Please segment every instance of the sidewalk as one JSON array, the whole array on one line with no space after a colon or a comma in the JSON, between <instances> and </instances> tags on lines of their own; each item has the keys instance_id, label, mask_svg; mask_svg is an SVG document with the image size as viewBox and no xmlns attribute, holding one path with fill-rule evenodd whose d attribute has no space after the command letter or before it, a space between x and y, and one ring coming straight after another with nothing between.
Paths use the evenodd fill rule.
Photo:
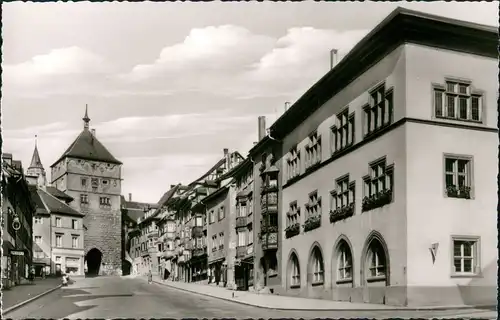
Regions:
<instances>
[{"instance_id":1,"label":"sidewalk","mask_svg":"<svg viewBox=\"0 0 500 320\"><path fill-rule=\"evenodd\" d=\"M362 303L356 303L337 301L304 298L254 293L246 291L233 291L226 288L207 285L194 284L190 283L169 281L169 280L164 281L157 277L153 277L153 282L163 285L191 292L234 302L263 308L281 310L368 310L407 310L407 308L401 307L395 307L386 305Z\"/></svg>"},{"instance_id":2,"label":"sidewalk","mask_svg":"<svg viewBox=\"0 0 500 320\"><path fill-rule=\"evenodd\" d=\"M16 305L25 301L33 298L52 289L56 288L61 285L61 278L51 278L43 279L37 278L33 285L29 284L24 284L13 287L7 290L3 290L2 303L2 308L4 311L4 313L10 308Z\"/></svg>"}]
</instances>

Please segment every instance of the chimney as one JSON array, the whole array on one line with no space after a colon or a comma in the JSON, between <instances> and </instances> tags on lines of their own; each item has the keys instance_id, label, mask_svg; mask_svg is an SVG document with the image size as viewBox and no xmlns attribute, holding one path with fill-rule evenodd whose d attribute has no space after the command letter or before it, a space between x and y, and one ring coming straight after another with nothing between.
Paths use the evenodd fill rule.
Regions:
<instances>
[{"instance_id":1,"label":"chimney","mask_svg":"<svg viewBox=\"0 0 500 320\"><path fill-rule=\"evenodd\" d=\"M332 70L337 63L337 58L338 50L336 49L332 49L330 52L330 70Z\"/></svg>"},{"instance_id":2,"label":"chimney","mask_svg":"<svg viewBox=\"0 0 500 320\"><path fill-rule=\"evenodd\" d=\"M129 200L127 201L131 202L132 200L132 193L129 193L128 196Z\"/></svg>"},{"instance_id":3,"label":"chimney","mask_svg":"<svg viewBox=\"0 0 500 320\"><path fill-rule=\"evenodd\" d=\"M265 116L259 116L258 119L258 141L261 141L266 135L266 120Z\"/></svg>"},{"instance_id":4,"label":"chimney","mask_svg":"<svg viewBox=\"0 0 500 320\"><path fill-rule=\"evenodd\" d=\"M230 164L231 160L230 159L231 155L229 154L229 150L228 148L224 148L223 150L225 159L226 167L227 170L231 169L230 168Z\"/></svg>"},{"instance_id":5,"label":"chimney","mask_svg":"<svg viewBox=\"0 0 500 320\"><path fill-rule=\"evenodd\" d=\"M96 136L96 130L95 129L91 129L91 132L94 137Z\"/></svg>"},{"instance_id":6,"label":"chimney","mask_svg":"<svg viewBox=\"0 0 500 320\"><path fill-rule=\"evenodd\" d=\"M291 103L287 101L286 103L285 101L284 111L286 112L289 108Z\"/></svg>"},{"instance_id":7,"label":"chimney","mask_svg":"<svg viewBox=\"0 0 500 320\"><path fill-rule=\"evenodd\" d=\"M172 190L175 186L175 184L171 184L170 187Z\"/></svg>"}]
</instances>

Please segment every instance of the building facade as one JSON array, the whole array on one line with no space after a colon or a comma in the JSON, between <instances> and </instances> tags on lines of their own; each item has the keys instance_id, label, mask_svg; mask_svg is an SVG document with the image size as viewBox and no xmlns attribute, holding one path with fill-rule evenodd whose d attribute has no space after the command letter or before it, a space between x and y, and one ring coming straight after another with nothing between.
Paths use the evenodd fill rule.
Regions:
<instances>
[{"instance_id":1,"label":"building facade","mask_svg":"<svg viewBox=\"0 0 500 320\"><path fill-rule=\"evenodd\" d=\"M496 29L461 23L398 8L368 35L336 66L290 108L270 129L271 135L281 143L283 157L278 160L284 169L280 177L282 188L279 224L281 256L280 275L283 294L315 298L409 306L434 305L489 304L496 298L497 250L495 174L498 164L496 149L498 142L496 123L497 64ZM456 34L462 34L460 45L449 40ZM311 107L310 99L322 102ZM432 35L440 33L439 41Z\"/></svg>"},{"instance_id":2,"label":"building facade","mask_svg":"<svg viewBox=\"0 0 500 320\"><path fill-rule=\"evenodd\" d=\"M86 269L89 274L122 274L122 251L121 174L121 163L100 143L96 136L95 130L89 128L90 119L86 110L84 118L84 129L58 160L51 167L51 174L52 184L59 190L78 200L69 204L77 211L85 215L84 222L85 240L84 245Z\"/></svg>"},{"instance_id":3,"label":"building facade","mask_svg":"<svg viewBox=\"0 0 500 320\"><path fill-rule=\"evenodd\" d=\"M29 187L23 171L21 162L13 159L11 154L3 153L2 158L2 241L2 284L4 288L11 287L20 284L28 278L28 272L33 260L33 244L32 233L33 223L32 219L36 211L35 205L31 199Z\"/></svg>"},{"instance_id":4,"label":"building facade","mask_svg":"<svg viewBox=\"0 0 500 320\"><path fill-rule=\"evenodd\" d=\"M254 266L254 240L255 236L253 227L254 217L253 213L254 209L253 193L254 189L253 165L249 157L240 164L233 174L236 185L236 218L235 222L236 240L236 249L234 274L237 289L245 291L253 288Z\"/></svg>"}]
</instances>

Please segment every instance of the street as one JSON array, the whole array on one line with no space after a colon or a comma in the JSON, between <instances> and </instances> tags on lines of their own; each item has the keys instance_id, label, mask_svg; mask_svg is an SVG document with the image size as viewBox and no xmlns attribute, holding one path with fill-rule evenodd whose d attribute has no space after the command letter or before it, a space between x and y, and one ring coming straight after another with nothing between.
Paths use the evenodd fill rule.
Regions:
<instances>
[{"instance_id":1,"label":"street","mask_svg":"<svg viewBox=\"0 0 500 320\"><path fill-rule=\"evenodd\" d=\"M52 318L56 319L67 318L240 318L266 318L364 318L477 318L496 319L496 311L486 310L411 311L286 311L265 309L243 305L205 296L190 293L158 284L148 284L144 278L116 277L97 277L95 278L77 278L74 283L64 288L57 290L5 315L6 318Z\"/></svg>"}]
</instances>

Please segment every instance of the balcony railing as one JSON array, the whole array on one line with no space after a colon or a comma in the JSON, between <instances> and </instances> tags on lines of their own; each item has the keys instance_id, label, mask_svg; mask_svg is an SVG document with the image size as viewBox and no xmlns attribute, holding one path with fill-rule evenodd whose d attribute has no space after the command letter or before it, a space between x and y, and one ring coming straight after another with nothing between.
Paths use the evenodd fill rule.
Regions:
<instances>
[{"instance_id":1,"label":"balcony railing","mask_svg":"<svg viewBox=\"0 0 500 320\"><path fill-rule=\"evenodd\" d=\"M239 216L241 217L236 217L236 228L245 227L247 224L247 217L245 216Z\"/></svg>"},{"instance_id":2,"label":"balcony railing","mask_svg":"<svg viewBox=\"0 0 500 320\"><path fill-rule=\"evenodd\" d=\"M147 233L147 237L148 239L151 238L157 237L159 236L159 232L156 230L154 231L152 231Z\"/></svg>"},{"instance_id":3,"label":"balcony railing","mask_svg":"<svg viewBox=\"0 0 500 320\"><path fill-rule=\"evenodd\" d=\"M247 253L247 246L237 246L236 249L236 258L240 258L244 257Z\"/></svg>"},{"instance_id":4,"label":"balcony railing","mask_svg":"<svg viewBox=\"0 0 500 320\"><path fill-rule=\"evenodd\" d=\"M207 247L201 247L203 248L196 247L198 248L193 249L192 254L194 256L199 256L206 255L207 253Z\"/></svg>"},{"instance_id":5,"label":"balcony railing","mask_svg":"<svg viewBox=\"0 0 500 320\"><path fill-rule=\"evenodd\" d=\"M277 236L277 232L272 232L274 233L269 233L263 234L261 239L262 249L265 250L273 250L278 248Z\"/></svg>"}]
</instances>

